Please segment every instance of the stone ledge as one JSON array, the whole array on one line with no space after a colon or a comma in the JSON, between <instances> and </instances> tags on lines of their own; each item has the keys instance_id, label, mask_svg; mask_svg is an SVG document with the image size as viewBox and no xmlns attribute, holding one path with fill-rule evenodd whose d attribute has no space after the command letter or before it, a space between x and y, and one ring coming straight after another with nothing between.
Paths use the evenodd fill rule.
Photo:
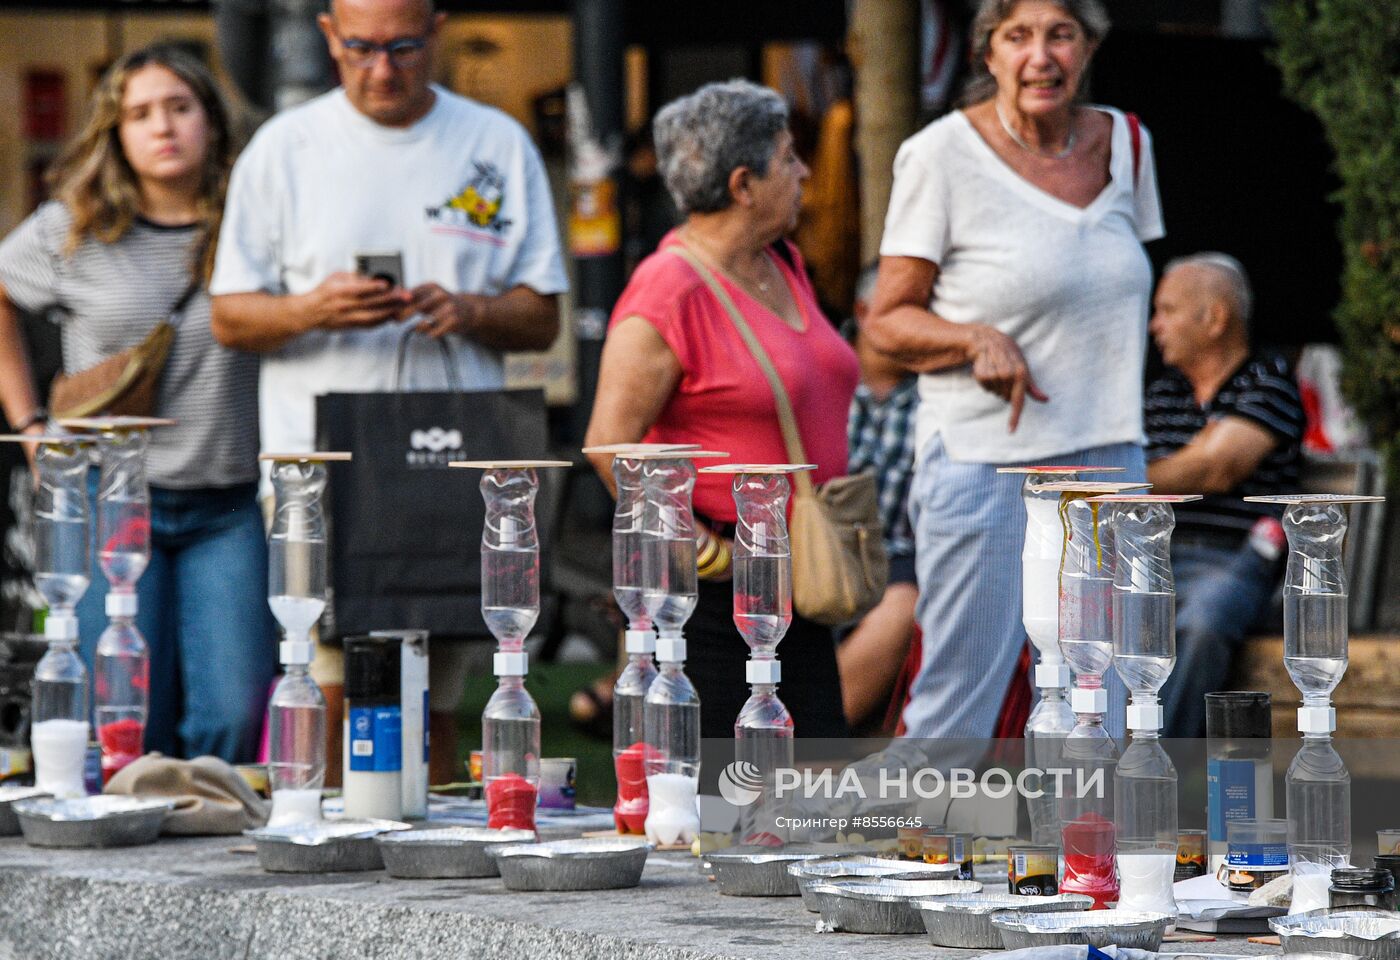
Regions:
<instances>
[{"instance_id":1,"label":"stone ledge","mask_svg":"<svg viewBox=\"0 0 1400 960\"><path fill-rule=\"evenodd\" d=\"M785 960L974 957L973 952L932 948L923 937L877 937L814 933L815 919L795 898L725 898L700 876L694 860L682 855L653 855L638 889L586 894L510 893L496 880L398 881L381 872L308 876L265 874L252 856L230 853L237 838L166 839L154 846L110 851L63 851L31 849L15 838L0 841L0 960L195 960L202 957L223 960L435 960L439 958L587 960L706 960L711 957ZM1230 936L1208 945L1212 954L1265 955L1275 951ZM1169 952L1187 952L1187 945L1167 945Z\"/></svg>"}]
</instances>

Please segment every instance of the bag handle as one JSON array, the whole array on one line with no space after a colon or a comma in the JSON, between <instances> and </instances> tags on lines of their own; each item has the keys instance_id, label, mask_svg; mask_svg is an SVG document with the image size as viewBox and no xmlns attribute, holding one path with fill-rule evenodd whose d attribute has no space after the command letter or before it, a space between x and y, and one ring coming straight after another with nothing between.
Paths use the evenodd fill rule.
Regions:
<instances>
[{"instance_id":1,"label":"bag handle","mask_svg":"<svg viewBox=\"0 0 1400 960\"><path fill-rule=\"evenodd\" d=\"M461 393L462 389L458 376L458 369L453 347L445 337L435 338L441 353L447 380L450 389ZM399 392L409 339L417 332L416 326L408 326L400 337L397 346L393 377L390 386L390 392Z\"/></svg>"},{"instance_id":2,"label":"bag handle","mask_svg":"<svg viewBox=\"0 0 1400 960\"><path fill-rule=\"evenodd\" d=\"M172 327L176 327L183 318L183 314L185 309L196 294L202 289L204 282L202 277L191 279L179 298L173 305L167 315L167 321Z\"/></svg>"},{"instance_id":3,"label":"bag handle","mask_svg":"<svg viewBox=\"0 0 1400 960\"><path fill-rule=\"evenodd\" d=\"M788 394L775 367L749 324L713 273L702 263L682 240L667 249L687 262L717 298L766 378L773 394L788 457L793 464L807 463L805 451ZM814 488L808 471L800 471L794 475L798 495L814 496Z\"/></svg>"}]
</instances>

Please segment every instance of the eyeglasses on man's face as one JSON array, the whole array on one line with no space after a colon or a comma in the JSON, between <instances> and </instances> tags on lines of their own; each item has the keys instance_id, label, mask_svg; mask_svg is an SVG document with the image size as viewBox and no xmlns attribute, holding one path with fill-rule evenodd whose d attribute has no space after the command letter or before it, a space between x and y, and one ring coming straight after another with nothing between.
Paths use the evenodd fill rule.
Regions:
<instances>
[{"instance_id":1,"label":"eyeglasses on man's face","mask_svg":"<svg viewBox=\"0 0 1400 960\"><path fill-rule=\"evenodd\" d=\"M391 65L395 67L410 67L419 63L423 57L428 43L428 37L408 37L395 39L385 43L377 43L363 39L341 37L337 32L336 37L350 65L359 68L368 68L373 66L381 52L386 55Z\"/></svg>"}]
</instances>

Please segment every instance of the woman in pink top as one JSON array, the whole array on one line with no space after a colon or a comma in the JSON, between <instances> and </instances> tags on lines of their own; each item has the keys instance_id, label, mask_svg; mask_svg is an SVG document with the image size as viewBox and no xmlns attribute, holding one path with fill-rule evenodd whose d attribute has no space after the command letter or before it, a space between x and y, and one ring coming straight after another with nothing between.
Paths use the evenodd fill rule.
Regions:
<instances>
[{"instance_id":1,"label":"woman in pink top","mask_svg":"<svg viewBox=\"0 0 1400 960\"><path fill-rule=\"evenodd\" d=\"M729 453L730 462L779 463L789 460L769 384L720 303L676 249L682 246L714 273L755 332L787 388L817 484L846 471L846 414L859 377L856 356L821 312L799 254L783 237L795 227L807 168L794 152L785 103L772 91L742 80L710 85L663 108L654 123L659 162L667 186L686 219L636 271L613 311L587 443L591 445L634 441L692 443ZM687 671L702 701L702 736L727 737L748 694L744 668L748 650L733 624L728 564L700 579L698 605L686 629L689 640ZM784 677L779 691L794 720L798 736L845 736L833 639L829 630L796 615L780 649ZM731 537L736 516L728 476L701 475L694 490L695 510L707 536ZM594 456L594 466L612 489L610 456Z\"/></svg>"}]
</instances>

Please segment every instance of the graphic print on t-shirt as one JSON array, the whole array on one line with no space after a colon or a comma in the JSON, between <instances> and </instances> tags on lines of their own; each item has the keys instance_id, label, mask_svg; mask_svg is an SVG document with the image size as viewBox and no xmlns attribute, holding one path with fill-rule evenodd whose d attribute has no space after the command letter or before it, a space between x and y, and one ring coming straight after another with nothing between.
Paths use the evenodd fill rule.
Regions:
<instances>
[{"instance_id":1,"label":"graphic print on t-shirt","mask_svg":"<svg viewBox=\"0 0 1400 960\"><path fill-rule=\"evenodd\" d=\"M437 207L429 207L426 211L427 218L435 223L431 228L433 232L468 236L499 243L499 235L509 228L512 220L499 216L507 196L504 176L496 165L488 162L474 162L475 173L467 184Z\"/></svg>"}]
</instances>

